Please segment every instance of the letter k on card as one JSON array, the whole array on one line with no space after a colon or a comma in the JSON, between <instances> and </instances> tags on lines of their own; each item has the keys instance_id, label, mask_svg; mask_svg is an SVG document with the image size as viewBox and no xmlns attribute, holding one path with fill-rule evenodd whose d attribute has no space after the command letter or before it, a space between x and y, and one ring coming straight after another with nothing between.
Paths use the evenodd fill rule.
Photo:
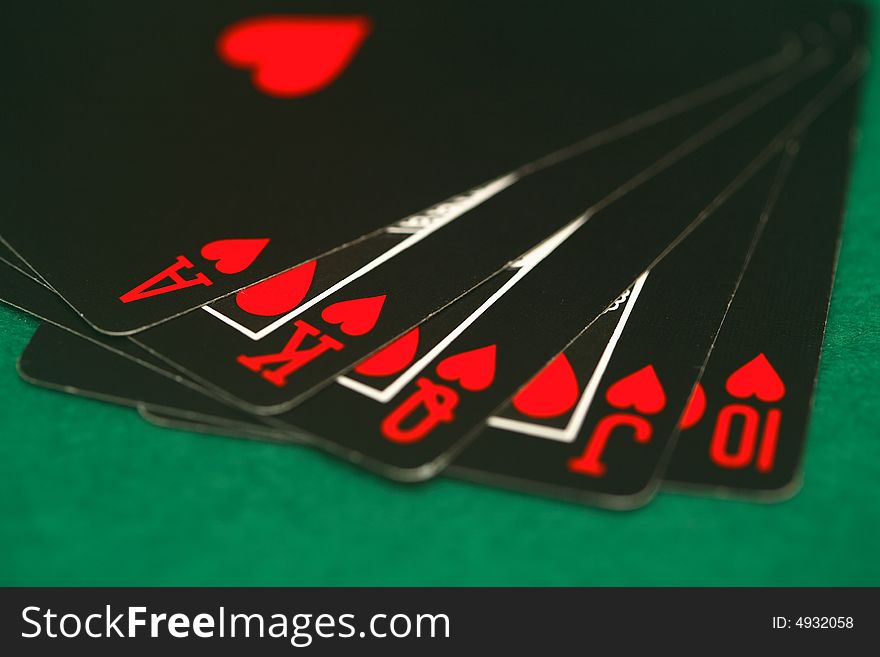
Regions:
<instances>
[{"instance_id":1,"label":"letter k on card","mask_svg":"<svg viewBox=\"0 0 880 657\"><path fill-rule=\"evenodd\" d=\"M260 373L265 380L279 387L284 387L292 375L327 352L345 350L347 338L366 335L376 327L383 309L386 298L385 294L339 301L325 307L319 316L328 327L322 329L300 318L293 322L293 332L283 348L278 352L260 355L238 355L237 362L252 371ZM279 330L290 330L287 326Z\"/></svg>"}]
</instances>

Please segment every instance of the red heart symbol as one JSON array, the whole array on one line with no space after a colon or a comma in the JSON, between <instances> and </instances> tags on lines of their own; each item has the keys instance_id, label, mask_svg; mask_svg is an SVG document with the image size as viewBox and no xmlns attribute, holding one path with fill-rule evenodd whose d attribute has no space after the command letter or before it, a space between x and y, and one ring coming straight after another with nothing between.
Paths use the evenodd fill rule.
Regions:
<instances>
[{"instance_id":1,"label":"red heart symbol","mask_svg":"<svg viewBox=\"0 0 880 657\"><path fill-rule=\"evenodd\" d=\"M230 26L218 38L217 46L220 57L230 66L252 69L252 81L255 87L266 95L285 98L305 96L320 91L336 79L347 67L372 28L371 20L365 16L293 16L275 15L245 19Z\"/></svg>"},{"instance_id":2,"label":"red heart symbol","mask_svg":"<svg viewBox=\"0 0 880 657\"><path fill-rule=\"evenodd\" d=\"M513 405L521 413L537 418L547 418L559 416L571 409L577 401L580 391L576 376L567 357L564 353L558 355L513 397Z\"/></svg>"},{"instance_id":3,"label":"red heart symbol","mask_svg":"<svg viewBox=\"0 0 880 657\"><path fill-rule=\"evenodd\" d=\"M220 272L226 274L236 274L248 268L255 260L269 242L269 238L261 238L257 239L231 239L214 241L205 245L201 250L202 257L211 261L216 261L215 268Z\"/></svg>"},{"instance_id":4,"label":"red heart symbol","mask_svg":"<svg viewBox=\"0 0 880 657\"><path fill-rule=\"evenodd\" d=\"M611 405L621 409L631 407L642 413L649 414L655 414L664 408L666 401L665 393L652 365L647 365L641 369L621 379L607 389L606 398Z\"/></svg>"},{"instance_id":5,"label":"red heart symbol","mask_svg":"<svg viewBox=\"0 0 880 657\"><path fill-rule=\"evenodd\" d=\"M457 381L464 390L475 391L483 390L490 385L494 379L496 360L496 344L460 353L446 358L437 365L436 372L442 378L448 381Z\"/></svg>"},{"instance_id":6,"label":"red heart symbol","mask_svg":"<svg viewBox=\"0 0 880 657\"><path fill-rule=\"evenodd\" d=\"M357 365L353 370L361 375L380 377L387 376L397 373L409 364L416 355L419 339L419 329L416 327Z\"/></svg>"},{"instance_id":7,"label":"red heart symbol","mask_svg":"<svg viewBox=\"0 0 880 657\"><path fill-rule=\"evenodd\" d=\"M726 383L727 392L733 396L740 398L746 398L753 395L762 401L771 402L777 401L785 395L785 387L780 377L764 354L760 354L731 374Z\"/></svg>"},{"instance_id":8,"label":"red heart symbol","mask_svg":"<svg viewBox=\"0 0 880 657\"><path fill-rule=\"evenodd\" d=\"M327 323L339 326L343 333L353 336L364 335L373 329L377 322L387 295L378 296L338 302L327 307L322 313L321 317Z\"/></svg>"},{"instance_id":9,"label":"red heart symbol","mask_svg":"<svg viewBox=\"0 0 880 657\"><path fill-rule=\"evenodd\" d=\"M687 405L679 421L679 427L683 430L687 429L695 425L702 417L705 411L706 405L706 399L705 392L701 384L697 383L687 403Z\"/></svg>"},{"instance_id":10,"label":"red heart symbol","mask_svg":"<svg viewBox=\"0 0 880 657\"><path fill-rule=\"evenodd\" d=\"M273 316L282 314L295 308L303 299L311 286L317 262L313 260L265 280L242 290L236 296L236 303L244 311L254 315L263 316Z\"/></svg>"}]
</instances>

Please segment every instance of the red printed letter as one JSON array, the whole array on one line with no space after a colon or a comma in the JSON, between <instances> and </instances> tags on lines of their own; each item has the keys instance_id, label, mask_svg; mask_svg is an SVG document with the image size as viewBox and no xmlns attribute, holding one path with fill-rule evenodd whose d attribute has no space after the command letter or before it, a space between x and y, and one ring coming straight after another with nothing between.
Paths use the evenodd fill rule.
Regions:
<instances>
[{"instance_id":1,"label":"red printed letter","mask_svg":"<svg viewBox=\"0 0 880 657\"><path fill-rule=\"evenodd\" d=\"M645 418L628 414L618 413L606 416L597 424L587 443L586 447L582 455L568 460L568 468L574 472L586 475L600 477L606 473L606 467L600 460L612 432L619 427L628 426L634 430L636 442L645 443L650 439L652 432L652 425Z\"/></svg>"},{"instance_id":2,"label":"red printed letter","mask_svg":"<svg viewBox=\"0 0 880 657\"><path fill-rule=\"evenodd\" d=\"M344 344L327 335L321 335L313 347L303 350L299 349L306 336L320 336L320 330L301 320L297 320L295 324L296 330L292 337L280 352L261 356L254 356L240 355L236 361L254 372L259 372L265 365L283 363L279 368L262 372L262 377L277 386L282 387L286 385L287 377L328 350L342 350Z\"/></svg>"},{"instance_id":3,"label":"red printed letter","mask_svg":"<svg viewBox=\"0 0 880 657\"><path fill-rule=\"evenodd\" d=\"M123 295L119 298L123 303L127 303L175 291L197 285L211 286L212 282L206 275L200 272L191 279L183 279L179 273L183 269L189 269L193 267L192 263L185 256L179 255L175 263ZM160 287L153 287L166 278L172 281Z\"/></svg>"},{"instance_id":4,"label":"red printed letter","mask_svg":"<svg viewBox=\"0 0 880 657\"><path fill-rule=\"evenodd\" d=\"M416 381L418 389L382 421L381 429L386 438L396 443L412 443L420 440L428 434L441 422L451 422L454 417L453 411L459 401L458 392L446 386L436 384L423 376ZM424 406L424 416L407 427L401 426L420 406Z\"/></svg>"}]
</instances>

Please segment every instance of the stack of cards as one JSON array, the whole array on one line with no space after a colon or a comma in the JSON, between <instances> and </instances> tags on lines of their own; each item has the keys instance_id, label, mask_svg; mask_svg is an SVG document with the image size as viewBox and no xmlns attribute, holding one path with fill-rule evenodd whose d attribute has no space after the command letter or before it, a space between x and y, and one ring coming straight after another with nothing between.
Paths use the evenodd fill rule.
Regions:
<instances>
[{"instance_id":1,"label":"stack of cards","mask_svg":"<svg viewBox=\"0 0 880 657\"><path fill-rule=\"evenodd\" d=\"M315 447L392 479L414 482L445 475L618 509L644 505L660 487L778 500L796 490L838 245L861 77L867 65L864 10L845 5L608 3L558 9L487 3L319 3L238 1L193 5L159 1L140 6L20 3L3 48L8 67L4 95L0 299L44 320L17 364L25 381L69 393L136 407L145 420L161 425Z\"/></svg>"}]
</instances>

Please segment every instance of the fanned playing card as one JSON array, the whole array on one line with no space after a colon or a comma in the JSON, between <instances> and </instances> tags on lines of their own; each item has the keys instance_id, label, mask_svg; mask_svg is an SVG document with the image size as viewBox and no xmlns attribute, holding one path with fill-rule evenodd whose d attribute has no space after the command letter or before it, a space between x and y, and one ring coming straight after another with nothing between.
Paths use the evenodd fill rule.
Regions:
<instances>
[{"instance_id":1,"label":"fanned playing card","mask_svg":"<svg viewBox=\"0 0 880 657\"><path fill-rule=\"evenodd\" d=\"M160 373L142 361L112 350L104 343L95 342L48 322L39 326L17 363L20 376L30 383L67 393L80 395L103 401L135 407L145 404L159 411L173 412L179 409L195 409L200 413L225 417L228 424L234 424L236 411L189 386ZM248 417L241 413L238 419L247 427Z\"/></svg>"},{"instance_id":2,"label":"fanned playing card","mask_svg":"<svg viewBox=\"0 0 880 657\"><path fill-rule=\"evenodd\" d=\"M162 376L166 380L179 382L197 391L207 393L201 386L185 378L176 370L168 369L163 362L125 338L108 336L100 333L85 324L72 308L68 305L43 282L27 272L27 268L3 263L0 267L0 301L25 312L67 332L81 337Z\"/></svg>"},{"instance_id":3,"label":"fanned playing card","mask_svg":"<svg viewBox=\"0 0 880 657\"><path fill-rule=\"evenodd\" d=\"M747 270L711 356L698 393L700 412L682 433L664 477L670 487L776 500L793 494L799 486L802 459L838 249L858 95L854 88L805 136L798 161L779 200L779 211L771 220Z\"/></svg>"}]
</instances>

